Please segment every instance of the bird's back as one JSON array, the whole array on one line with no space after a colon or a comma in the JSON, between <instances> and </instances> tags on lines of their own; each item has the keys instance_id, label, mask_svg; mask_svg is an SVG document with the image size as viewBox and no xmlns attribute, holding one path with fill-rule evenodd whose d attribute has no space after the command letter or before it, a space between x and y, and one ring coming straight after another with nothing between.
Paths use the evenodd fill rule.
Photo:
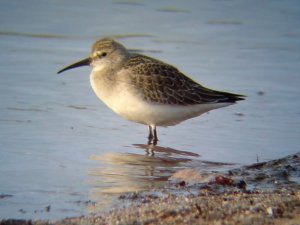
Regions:
<instances>
[{"instance_id":1,"label":"bird's back","mask_svg":"<svg viewBox=\"0 0 300 225\"><path fill-rule=\"evenodd\" d=\"M240 100L244 100L244 96L236 94L209 89L199 84L181 72L177 68L147 56L136 54L134 54L130 57L129 57L123 68L126 69L130 69L130 76L133 87L134 86L141 92L144 100L150 102L172 105L194 105L199 104L232 103Z\"/></svg>"}]
</instances>

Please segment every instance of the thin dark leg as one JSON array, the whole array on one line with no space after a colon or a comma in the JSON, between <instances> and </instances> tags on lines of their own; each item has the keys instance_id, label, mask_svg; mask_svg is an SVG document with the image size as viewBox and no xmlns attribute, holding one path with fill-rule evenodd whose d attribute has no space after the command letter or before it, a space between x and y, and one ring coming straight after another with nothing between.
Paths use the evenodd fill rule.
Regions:
<instances>
[{"instance_id":1,"label":"thin dark leg","mask_svg":"<svg viewBox=\"0 0 300 225\"><path fill-rule=\"evenodd\" d=\"M148 128L149 130L148 140L148 144L151 144L153 139L153 135L152 128L149 124Z\"/></svg>"},{"instance_id":2,"label":"thin dark leg","mask_svg":"<svg viewBox=\"0 0 300 225\"><path fill-rule=\"evenodd\" d=\"M158 141L156 129L156 126L153 126L149 125L148 127L149 131L148 142L149 146L151 144L156 145Z\"/></svg>"},{"instance_id":3,"label":"thin dark leg","mask_svg":"<svg viewBox=\"0 0 300 225\"><path fill-rule=\"evenodd\" d=\"M153 129L154 136L153 140L153 144L156 145L158 141L157 133L156 128L156 126L154 126Z\"/></svg>"}]
</instances>

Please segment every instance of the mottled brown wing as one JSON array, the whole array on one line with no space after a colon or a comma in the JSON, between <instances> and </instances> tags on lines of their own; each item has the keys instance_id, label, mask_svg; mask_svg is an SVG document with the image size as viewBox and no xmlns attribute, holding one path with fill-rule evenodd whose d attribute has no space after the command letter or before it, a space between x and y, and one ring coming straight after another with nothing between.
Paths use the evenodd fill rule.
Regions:
<instances>
[{"instance_id":1,"label":"mottled brown wing","mask_svg":"<svg viewBox=\"0 0 300 225\"><path fill-rule=\"evenodd\" d=\"M243 96L230 93L215 91L204 87L194 81L182 73L177 68L152 58L140 55L135 55L130 58L124 68L130 68L132 70L131 81L138 89L142 91L143 96L146 101L174 105L189 105L210 103L233 102L243 99Z\"/></svg>"}]
</instances>

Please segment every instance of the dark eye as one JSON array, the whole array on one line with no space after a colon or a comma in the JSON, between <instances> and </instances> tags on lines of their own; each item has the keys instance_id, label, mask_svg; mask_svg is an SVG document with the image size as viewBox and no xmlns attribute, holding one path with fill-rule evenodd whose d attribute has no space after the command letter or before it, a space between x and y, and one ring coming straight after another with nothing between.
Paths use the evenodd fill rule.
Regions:
<instances>
[{"instance_id":1,"label":"dark eye","mask_svg":"<svg viewBox=\"0 0 300 225\"><path fill-rule=\"evenodd\" d=\"M106 52L102 52L103 53L99 54L98 55L99 58L103 58L108 54Z\"/></svg>"}]
</instances>

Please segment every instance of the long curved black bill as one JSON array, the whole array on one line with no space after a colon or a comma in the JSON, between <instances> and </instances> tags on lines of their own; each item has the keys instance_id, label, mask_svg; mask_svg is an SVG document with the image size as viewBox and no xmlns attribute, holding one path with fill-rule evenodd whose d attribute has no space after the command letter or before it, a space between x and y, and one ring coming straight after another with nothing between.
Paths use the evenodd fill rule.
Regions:
<instances>
[{"instance_id":1,"label":"long curved black bill","mask_svg":"<svg viewBox=\"0 0 300 225\"><path fill-rule=\"evenodd\" d=\"M59 74L67 70L72 69L78 67L91 65L90 64L91 61L90 58L86 58L82 60L68 66L58 71L57 74Z\"/></svg>"}]
</instances>

